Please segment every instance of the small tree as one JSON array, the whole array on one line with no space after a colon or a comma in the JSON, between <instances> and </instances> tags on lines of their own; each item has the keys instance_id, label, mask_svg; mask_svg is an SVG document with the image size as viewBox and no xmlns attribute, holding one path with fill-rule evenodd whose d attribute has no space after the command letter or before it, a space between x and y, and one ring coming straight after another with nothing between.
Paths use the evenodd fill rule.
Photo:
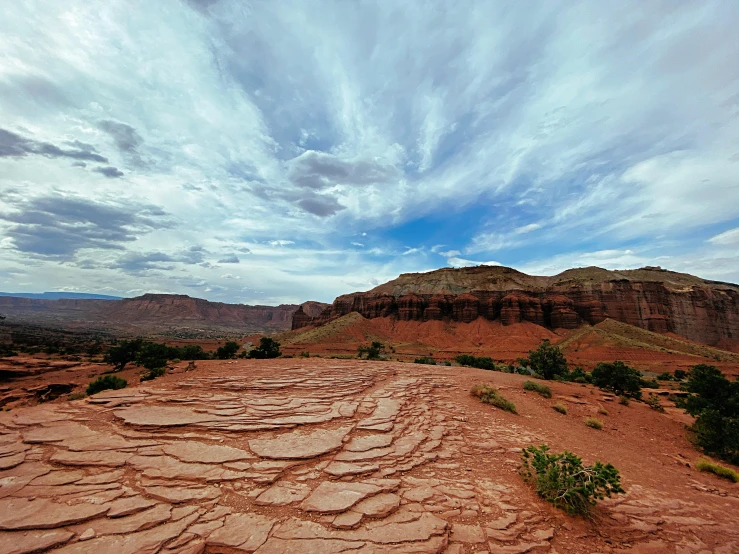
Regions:
<instances>
[{"instance_id":1,"label":"small tree","mask_svg":"<svg viewBox=\"0 0 739 554\"><path fill-rule=\"evenodd\" d=\"M137 339L120 341L117 345L110 348L105 355L103 361L108 364L114 365L116 371L120 371L124 369L127 364L135 362L139 350L143 344L143 339Z\"/></svg>"},{"instance_id":2,"label":"small tree","mask_svg":"<svg viewBox=\"0 0 739 554\"><path fill-rule=\"evenodd\" d=\"M739 464L739 381L730 382L716 367L703 364L699 364L692 368L685 387L691 394L684 403L688 413L697 418L691 429L695 434L697 444L706 451L735 464Z\"/></svg>"},{"instance_id":3,"label":"small tree","mask_svg":"<svg viewBox=\"0 0 739 554\"><path fill-rule=\"evenodd\" d=\"M157 343L145 342L138 351L135 361L137 365L142 366L150 371L165 367L170 357L170 349L166 345Z\"/></svg>"},{"instance_id":4,"label":"small tree","mask_svg":"<svg viewBox=\"0 0 739 554\"><path fill-rule=\"evenodd\" d=\"M382 349L385 348L383 344L377 341L373 341L370 346L360 346L358 349L358 358L362 358L366 353L366 359L371 360L375 360L380 358Z\"/></svg>"},{"instance_id":5,"label":"small tree","mask_svg":"<svg viewBox=\"0 0 739 554\"><path fill-rule=\"evenodd\" d=\"M540 496L555 506L573 514L587 515L596 501L612 495L625 492L621 486L619 472L614 466L597 461L591 466L583 466L581 459L569 451L557 454L549 454L549 447L543 444L538 447L533 445L522 450L522 464L520 472L525 481L533 485Z\"/></svg>"},{"instance_id":6,"label":"small tree","mask_svg":"<svg viewBox=\"0 0 739 554\"><path fill-rule=\"evenodd\" d=\"M227 341L222 347L218 347L214 355L214 358L222 360L232 359L236 354L239 351L240 347L238 343L233 341Z\"/></svg>"},{"instance_id":7,"label":"small tree","mask_svg":"<svg viewBox=\"0 0 739 554\"><path fill-rule=\"evenodd\" d=\"M95 381L90 383L86 390L86 394L89 396L105 390L111 389L116 390L124 388L127 386L127 381L117 376L111 375L99 376Z\"/></svg>"},{"instance_id":8,"label":"small tree","mask_svg":"<svg viewBox=\"0 0 739 554\"><path fill-rule=\"evenodd\" d=\"M555 378L555 376L565 376L568 372L568 368L566 359L559 347L552 345L548 339L544 339L537 349L529 352L529 357L520 359L519 361L521 365L530 367L536 373L545 379L550 380Z\"/></svg>"},{"instance_id":9,"label":"small tree","mask_svg":"<svg viewBox=\"0 0 739 554\"><path fill-rule=\"evenodd\" d=\"M641 372L626 365L620 361L616 361L612 363L599 363L593 370L591 374L593 384L604 390L612 391L615 395L637 398L641 398Z\"/></svg>"},{"instance_id":10,"label":"small tree","mask_svg":"<svg viewBox=\"0 0 739 554\"><path fill-rule=\"evenodd\" d=\"M260 340L260 346L249 351L248 358L265 359L276 358L281 355L280 347L280 343L269 337L262 337Z\"/></svg>"}]
</instances>

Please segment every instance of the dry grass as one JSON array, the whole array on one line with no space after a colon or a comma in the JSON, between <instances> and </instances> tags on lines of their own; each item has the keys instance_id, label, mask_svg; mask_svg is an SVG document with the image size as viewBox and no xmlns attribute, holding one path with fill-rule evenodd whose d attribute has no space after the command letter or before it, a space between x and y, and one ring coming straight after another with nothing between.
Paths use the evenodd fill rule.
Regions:
<instances>
[{"instance_id":1,"label":"dry grass","mask_svg":"<svg viewBox=\"0 0 739 554\"><path fill-rule=\"evenodd\" d=\"M599 430L602 430L603 426L603 422L593 417L589 417L584 420L586 426Z\"/></svg>"},{"instance_id":2,"label":"dry grass","mask_svg":"<svg viewBox=\"0 0 739 554\"><path fill-rule=\"evenodd\" d=\"M735 483L739 483L739 473L730 468L723 466L705 458L701 458L696 462L695 466L699 471L712 473L720 477L731 481Z\"/></svg>"},{"instance_id":3,"label":"dry grass","mask_svg":"<svg viewBox=\"0 0 739 554\"><path fill-rule=\"evenodd\" d=\"M490 386L485 384L478 384L473 386L470 392L472 396L478 398L481 402L492 405L503 410L508 411L517 415L516 405L501 395L497 390Z\"/></svg>"},{"instance_id":4,"label":"dry grass","mask_svg":"<svg viewBox=\"0 0 739 554\"><path fill-rule=\"evenodd\" d=\"M562 403L560 402L552 406L555 411L564 415L567 415L568 411L566 406Z\"/></svg>"},{"instance_id":5,"label":"dry grass","mask_svg":"<svg viewBox=\"0 0 739 554\"><path fill-rule=\"evenodd\" d=\"M604 408L603 407L599 407L598 412L600 414L606 416L608 415L608 411Z\"/></svg>"},{"instance_id":6,"label":"dry grass","mask_svg":"<svg viewBox=\"0 0 739 554\"><path fill-rule=\"evenodd\" d=\"M524 390L537 392L540 395L545 398L551 398L552 394L551 390L548 386L528 380L523 383Z\"/></svg>"}]
</instances>

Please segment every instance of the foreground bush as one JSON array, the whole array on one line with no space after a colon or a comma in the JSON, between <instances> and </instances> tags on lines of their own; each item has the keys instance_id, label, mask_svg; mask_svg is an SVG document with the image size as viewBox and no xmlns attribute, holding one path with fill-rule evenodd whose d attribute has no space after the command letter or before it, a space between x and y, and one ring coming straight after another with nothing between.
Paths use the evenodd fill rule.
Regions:
<instances>
[{"instance_id":1,"label":"foreground bush","mask_svg":"<svg viewBox=\"0 0 739 554\"><path fill-rule=\"evenodd\" d=\"M551 390L548 386L528 380L523 383L523 388L528 391L532 391L536 392L545 398L551 398L552 394Z\"/></svg>"},{"instance_id":2,"label":"foreground bush","mask_svg":"<svg viewBox=\"0 0 739 554\"><path fill-rule=\"evenodd\" d=\"M554 410L564 415L567 415L568 411L566 406L562 403L561 402L556 404L552 406Z\"/></svg>"},{"instance_id":3,"label":"foreground bush","mask_svg":"<svg viewBox=\"0 0 739 554\"><path fill-rule=\"evenodd\" d=\"M641 372L624 364L622 361L616 361L612 363L599 363L593 370L591 374L592 383L600 388L604 390L612 391L615 395L637 398L641 398Z\"/></svg>"},{"instance_id":4,"label":"foreground bush","mask_svg":"<svg viewBox=\"0 0 739 554\"><path fill-rule=\"evenodd\" d=\"M520 472L525 481L533 485L538 495L554 505L572 514L587 515L598 500L625 492L621 487L619 471L610 464L604 464L598 461L593 466L583 466L581 458L567 451L557 454L550 454L548 445L526 447L522 453L522 464Z\"/></svg>"},{"instance_id":5,"label":"foreground bush","mask_svg":"<svg viewBox=\"0 0 739 554\"><path fill-rule=\"evenodd\" d=\"M492 405L503 410L516 414L517 414L516 405L504 397L496 390L491 386L483 384L477 384L471 390L471 395L481 400L481 402Z\"/></svg>"},{"instance_id":6,"label":"foreground bush","mask_svg":"<svg viewBox=\"0 0 739 554\"><path fill-rule=\"evenodd\" d=\"M684 388L692 394L685 400L685 407L688 413L697 418L691 429L695 434L697 444L706 451L732 463L739 464L739 381L729 381L716 367L702 364L693 367Z\"/></svg>"},{"instance_id":7,"label":"foreground bush","mask_svg":"<svg viewBox=\"0 0 739 554\"><path fill-rule=\"evenodd\" d=\"M561 351L559 347L552 345L548 339L544 339L537 349L529 352L528 358L523 358L519 360L519 364L526 367L530 367L536 374L547 380L551 380L558 376L564 376L568 374L568 368L566 359Z\"/></svg>"},{"instance_id":8,"label":"foreground bush","mask_svg":"<svg viewBox=\"0 0 739 554\"><path fill-rule=\"evenodd\" d=\"M697 461L695 466L699 471L712 473L720 477L731 481L735 483L739 483L739 473L729 468L705 459L701 459Z\"/></svg>"},{"instance_id":9,"label":"foreground bush","mask_svg":"<svg viewBox=\"0 0 739 554\"><path fill-rule=\"evenodd\" d=\"M125 379L112 375L99 376L95 381L94 381L89 384L86 390L86 394L90 396L102 391L111 389L116 390L124 388L128 385Z\"/></svg>"},{"instance_id":10,"label":"foreground bush","mask_svg":"<svg viewBox=\"0 0 739 554\"><path fill-rule=\"evenodd\" d=\"M659 412L664 413L665 411L664 407L663 407L659 398L657 395L650 394L646 402L649 407Z\"/></svg>"},{"instance_id":11,"label":"foreground bush","mask_svg":"<svg viewBox=\"0 0 739 554\"><path fill-rule=\"evenodd\" d=\"M149 369L145 374L143 374L140 379L142 381L147 381L155 379L155 378L163 376L166 372L166 367L157 367Z\"/></svg>"}]
</instances>

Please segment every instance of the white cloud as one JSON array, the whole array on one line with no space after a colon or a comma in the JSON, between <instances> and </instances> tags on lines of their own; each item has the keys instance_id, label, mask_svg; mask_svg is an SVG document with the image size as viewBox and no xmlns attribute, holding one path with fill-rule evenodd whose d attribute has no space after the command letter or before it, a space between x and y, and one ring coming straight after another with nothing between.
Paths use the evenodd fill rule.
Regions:
<instances>
[{"instance_id":1,"label":"white cloud","mask_svg":"<svg viewBox=\"0 0 739 554\"><path fill-rule=\"evenodd\" d=\"M481 265L490 266L498 266L503 265L496 261L477 261L465 259L457 257L452 257L447 260L447 265L454 267L466 267L483 266Z\"/></svg>"},{"instance_id":2,"label":"white cloud","mask_svg":"<svg viewBox=\"0 0 739 554\"><path fill-rule=\"evenodd\" d=\"M739 228L735 228L712 237L707 242L718 245L735 245L739 244Z\"/></svg>"},{"instance_id":3,"label":"white cloud","mask_svg":"<svg viewBox=\"0 0 739 554\"><path fill-rule=\"evenodd\" d=\"M543 225L536 223L532 223L516 228L514 231L515 234L524 234L532 232L540 229Z\"/></svg>"},{"instance_id":4,"label":"white cloud","mask_svg":"<svg viewBox=\"0 0 739 554\"><path fill-rule=\"evenodd\" d=\"M445 257L450 258L457 256L462 253L458 250L449 250L447 251L438 251L437 253L441 256Z\"/></svg>"}]
</instances>

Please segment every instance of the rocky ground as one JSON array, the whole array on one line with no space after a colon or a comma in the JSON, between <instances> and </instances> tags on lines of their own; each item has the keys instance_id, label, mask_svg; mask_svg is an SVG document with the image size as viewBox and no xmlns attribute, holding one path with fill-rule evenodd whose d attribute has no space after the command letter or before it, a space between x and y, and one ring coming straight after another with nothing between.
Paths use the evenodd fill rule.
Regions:
<instances>
[{"instance_id":1,"label":"rocky ground","mask_svg":"<svg viewBox=\"0 0 739 554\"><path fill-rule=\"evenodd\" d=\"M636 402L624 407L591 387L553 382L554 399L523 392L520 376L457 368L311 358L261 361L199 362L195 372L178 371L153 382L72 402L57 401L0 413L0 552L178 553L221 552L295 553L386 552L427 553L621 552L728 553L739 552L739 486L696 471L691 466L698 454L685 439L684 416L674 408L662 414ZM590 463L600 458L619 467L628 494L600 503L591 521L567 516L540 500L517 475L521 447L546 442L555 450L570 449ZM502 412L469 396L469 388L477 382L490 382L517 404L519 415ZM584 426L583 417L599 412L606 424L601 432ZM557 414L551 407L556 401L568 404L568 415Z\"/></svg>"}]
</instances>

